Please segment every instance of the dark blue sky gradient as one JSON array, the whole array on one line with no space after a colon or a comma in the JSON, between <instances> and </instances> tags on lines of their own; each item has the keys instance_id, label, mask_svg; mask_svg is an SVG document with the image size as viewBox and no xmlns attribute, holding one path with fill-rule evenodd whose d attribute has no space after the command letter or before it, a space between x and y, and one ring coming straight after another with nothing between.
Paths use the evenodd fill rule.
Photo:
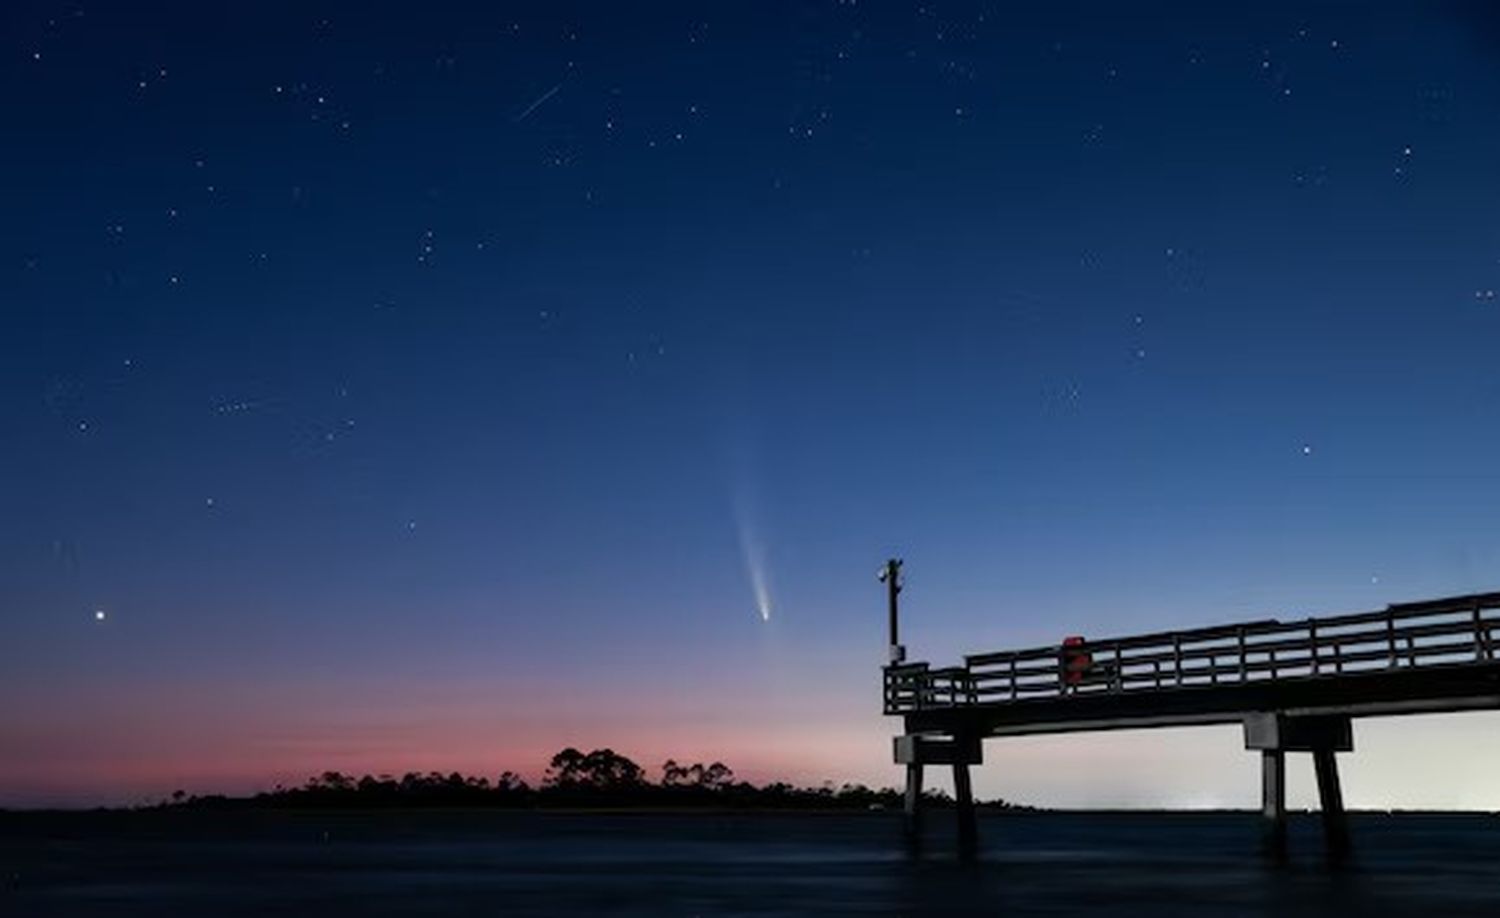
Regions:
<instances>
[{"instance_id":1,"label":"dark blue sky gradient","mask_svg":"<svg viewBox=\"0 0 1500 918\"><path fill-rule=\"evenodd\" d=\"M322 770L535 769L562 744L613 745L644 760L720 756L748 775L891 781L876 684L884 633L875 566L893 551L909 562L909 642L918 657L1275 614L1336 611L1497 585L1500 298L1500 19L1482 3L1278 4L755 3L751 4L17 4L0 11L0 163L0 761L0 801L126 799L176 788L244 790ZM1178 802L1171 782L1132 784L1130 759L1077 778L1102 803ZM1042 803L1073 800L1040 758L980 788ZM1396 771L1352 773L1356 805L1414 804ZM1433 805L1500 805L1494 787L1453 776ZM770 581L772 620L760 621L747 564ZM1210 802L1239 802L1239 778L1199 788Z\"/></svg>"}]
</instances>

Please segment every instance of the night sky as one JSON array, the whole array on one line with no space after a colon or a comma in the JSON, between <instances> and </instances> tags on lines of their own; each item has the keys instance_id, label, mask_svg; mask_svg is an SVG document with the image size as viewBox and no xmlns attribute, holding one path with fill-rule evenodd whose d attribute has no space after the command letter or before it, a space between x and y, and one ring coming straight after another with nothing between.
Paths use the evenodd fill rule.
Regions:
<instances>
[{"instance_id":1,"label":"night sky","mask_svg":"<svg viewBox=\"0 0 1500 918\"><path fill-rule=\"evenodd\" d=\"M1397 601L1500 587L1500 372L1500 18L1487 3L535 3L9 3L0 24L0 803L139 802L174 790L244 792L324 771L538 771L562 745L611 746L642 761L723 759L748 779L897 781L878 689L886 634L878 565L891 553L906 558L905 636L913 658L956 663L962 653L1248 618L1362 610ZM1255 804L1257 765L1235 727L991 743L977 790L1039 804ZM1359 725L1345 780L1353 806L1500 806L1498 718L1470 716ZM1292 804L1310 799L1311 779L1295 765Z\"/></svg>"}]
</instances>

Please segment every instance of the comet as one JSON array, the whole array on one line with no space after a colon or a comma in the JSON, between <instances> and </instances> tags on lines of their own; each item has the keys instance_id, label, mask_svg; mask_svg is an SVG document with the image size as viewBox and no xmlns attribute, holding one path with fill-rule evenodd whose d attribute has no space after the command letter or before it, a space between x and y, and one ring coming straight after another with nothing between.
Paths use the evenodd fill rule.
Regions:
<instances>
[{"instance_id":1,"label":"comet","mask_svg":"<svg viewBox=\"0 0 1500 918\"><path fill-rule=\"evenodd\" d=\"M741 498L735 501L735 515L738 540L742 558L752 590L756 609L762 622L769 622L772 614L772 601L764 550L745 500Z\"/></svg>"}]
</instances>

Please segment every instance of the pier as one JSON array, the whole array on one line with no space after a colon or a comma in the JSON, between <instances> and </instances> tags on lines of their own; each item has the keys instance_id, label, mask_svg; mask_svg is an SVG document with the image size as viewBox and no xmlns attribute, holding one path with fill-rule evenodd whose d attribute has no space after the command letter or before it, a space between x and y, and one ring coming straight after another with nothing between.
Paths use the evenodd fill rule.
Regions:
<instances>
[{"instance_id":1,"label":"pier","mask_svg":"<svg viewBox=\"0 0 1500 918\"><path fill-rule=\"evenodd\" d=\"M902 562L892 559L882 570L889 603L890 657L884 669L884 713L902 718L903 730L894 741L895 761L906 767L905 822L909 842L920 845L924 769L935 764L953 768L960 856L973 857L978 841L969 768L982 763L984 739L1035 734L1223 724L1242 724L1246 750L1261 757L1263 849L1273 860L1287 857L1285 786L1286 753L1309 753L1315 767L1327 857L1336 863L1349 855L1351 844L1338 773L1337 754L1353 752L1352 720L1361 717L1424 714L1500 708L1500 664L1495 655L1495 632L1500 629L1500 593L1483 593L1391 605L1376 611L1283 620L1272 619L1103 639L1066 638L1056 645L967 655L962 665L936 668L924 662L907 662L899 640L897 607Z\"/></svg>"}]
</instances>

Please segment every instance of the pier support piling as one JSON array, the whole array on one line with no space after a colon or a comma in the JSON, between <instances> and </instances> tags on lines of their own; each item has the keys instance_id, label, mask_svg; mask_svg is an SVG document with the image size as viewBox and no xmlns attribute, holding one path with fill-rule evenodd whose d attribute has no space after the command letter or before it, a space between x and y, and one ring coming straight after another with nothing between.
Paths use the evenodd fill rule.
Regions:
<instances>
[{"instance_id":1,"label":"pier support piling","mask_svg":"<svg viewBox=\"0 0 1500 918\"><path fill-rule=\"evenodd\" d=\"M958 857L967 860L973 858L977 850L977 825L969 765L982 763L982 747L978 737L970 734L951 736L927 734L911 734L894 738L894 761L906 767L906 782L904 824L907 843L913 853L920 853L923 803L923 770L925 765L950 764L953 768L957 824Z\"/></svg>"},{"instance_id":2,"label":"pier support piling","mask_svg":"<svg viewBox=\"0 0 1500 918\"><path fill-rule=\"evenodd\" d=\"M908 762L906 766L906 780L903 823L905 840L909 848L914 852L920 850L921 838L923 783L923 765L918 762Z\"/></svg>"},{"instance_id":3,"label":"pier support piling","mask_svg":"<svg viewBox=\"0 0 1500 918\"><path fill-rule=\"evenodd\" d=\"M1285 764L1284 751L1277 749L1262 750L1262 843L1265 856L1275 861L1285 861L1287 854L1287 832L1285 794Z\"/></svg>"},{"instance_id":4,"label":"pier support piling","mask_svg":"<svg viewBox=\"0 0 1500 918\"><path fill-rule=\"evenodd\" d=\"M1336 864L1345 860L1350 853L1351 845L1347 816L1344 808L1335 754L1332 748L1314 749L1313 756L1319 793L1326 852L1329 861Z\"/></svg>"},{"instance_id":5,"label":"pier support piling","mask_svg":"<svg viewBox=\"0 0 1500 918\"><path fill-rule=\"evenodd\" d=\"M1330 863L1341 863L1351 852L1351 841L1337 771L1336 753L1353 749L1351 718L1344 715L1309 715L1293 716L1272 712L1262 712L1244 717L1245 748L1262 752L1262 811L1266 853L1275 860L1284 860L1287 854L1286 833L1284 755L1289 751L1312 753L1320 798L1326 855Z\"/></svg>"},{"instance_id":6,"label":"pier support piling","mask_svg":"<svg viewBox=\"0 0 1500 918\"><path fill-rule=\"evenodd\" d=\"M976 814L968 763L955 762L953 766L957 827L957 852L961 860L969 861L975 858L977 851L977 831Z\"/></svg>"}]
</instances>

